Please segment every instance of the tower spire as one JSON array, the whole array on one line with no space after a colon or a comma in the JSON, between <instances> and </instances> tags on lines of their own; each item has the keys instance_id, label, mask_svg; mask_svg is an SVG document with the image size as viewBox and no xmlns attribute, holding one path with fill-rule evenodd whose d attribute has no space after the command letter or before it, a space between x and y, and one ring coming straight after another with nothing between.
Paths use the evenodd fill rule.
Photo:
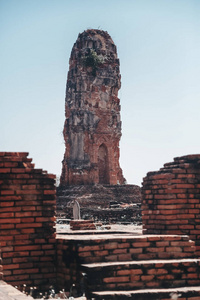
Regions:
<instances>
[{"instance_id":1,"label":"tower spire","mask_svg":"<svg viewBox=\"0 0 200 300\"><path fill-rule=\"evenodd\" d=\"M123 184L125 180L123 176L119 163L119 142L121 135L120 104L119 105L118 91L121 86L121 77L119 69L119 60L117 56L116 46L107 32L100 30L91 29L79 34L78 38L72 49L69 65L69 69L67 81L65 105L65 123L63 133L66 147L63 161L63 165L61 179L61 185L98 184Z\"/></svg>"}]
</instances>

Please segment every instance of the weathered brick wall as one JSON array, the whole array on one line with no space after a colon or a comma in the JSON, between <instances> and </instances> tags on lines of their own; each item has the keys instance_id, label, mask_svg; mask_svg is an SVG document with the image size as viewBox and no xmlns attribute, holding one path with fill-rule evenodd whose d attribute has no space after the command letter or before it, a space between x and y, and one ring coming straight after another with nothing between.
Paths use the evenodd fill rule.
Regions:
<instances>
[{"instance_id":1,"label":"weathered brick wall","mask_svg":"<svg viewBox=\"0 0 200 300\"><path fill-rule=\"evenodd\" d=\"M4 280L14 285L19 285L23 284L40 286L44 288L55 280L55 249L54 222L55 200L55 176L42 171L42 169L34 169L34 165L30 162L33 160L27 157L29 153L0 152L0 237L4 274Z\"/></svg>"},{"instance_id":2,"label":"weathered brick wall","mask_svg":"<svg viewBox=\"0 0 200 300\"><path fill-rule=\"evenodd\" d=\"M151 172L144 178L142 192L142 216L144 233L169 234L185 234L189 235L191 239L195 241L197 246L197 251L200 255L200 155L189 155L187 156L179 157L174 159L174 162L165 164L163 168L156 172Z\"/></svg>"}]
</instances>

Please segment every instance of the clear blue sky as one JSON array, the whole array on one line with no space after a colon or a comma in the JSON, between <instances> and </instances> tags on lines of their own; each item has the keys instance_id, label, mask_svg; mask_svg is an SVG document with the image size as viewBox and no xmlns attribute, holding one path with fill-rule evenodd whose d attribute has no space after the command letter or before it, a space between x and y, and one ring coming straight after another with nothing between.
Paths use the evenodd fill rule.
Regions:
<instances>
[{"instance_id":1,"label":"clear blue sky","mask_svg":"<svg viewBox=\"0 0 200 300\"><path fill-rule=\"evenodd\" d=\"M122 137L120 147L120 162L125 177L129 183L141 184L143 178L148 171L158 170L164 163L172 161L173 157L189 154L200 153L200 140L199 136L200 122L200 0L184 0L84 0L0 0L0 136L0 151L28 151L37 167L58 175L61 173L61 163L64 152L64 144L62 134L64 119L64 110L65 90L70 53L79 33L89 28L97 28L108 31L117 46L121 66L122 86L119 95L121 101Z\"/></svg>"}]
</instances>

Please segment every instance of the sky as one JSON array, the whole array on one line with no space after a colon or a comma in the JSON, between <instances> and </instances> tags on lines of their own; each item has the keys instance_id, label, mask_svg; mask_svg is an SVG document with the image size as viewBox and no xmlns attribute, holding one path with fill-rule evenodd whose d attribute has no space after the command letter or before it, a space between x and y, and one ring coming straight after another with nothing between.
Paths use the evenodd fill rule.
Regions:
<instances>
[{"instance_id":1,"label":"sky","mask_svg":"<svg viewBox=\"0 0 200 300\"><path fill-rule=\"evenodd\" d=\"M143 179L149 171L155 171L161 168L164 163L173 161L174 157L190 154L200 154L200 140L199 136L200 122L200 0L195 0L37 0L0 0L0 127L0 151L16 151L28 152L37 168L41 168L59 176L61 172L64 149L64 141L62 133L64 124L65 93L70 53L79 33L90 28L105 30L109 33L117 47L118 54L120 61L120 69L122 80L122 86L119 93L121 107L122 135L120 143L120 164L128 183L141 185Z\"/></svg>"}]
</instances>

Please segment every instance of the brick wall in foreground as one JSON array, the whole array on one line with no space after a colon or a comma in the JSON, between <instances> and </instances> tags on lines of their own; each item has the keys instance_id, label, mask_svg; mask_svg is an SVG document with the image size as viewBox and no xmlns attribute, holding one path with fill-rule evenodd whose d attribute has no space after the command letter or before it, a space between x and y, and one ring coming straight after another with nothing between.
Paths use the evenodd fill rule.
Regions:
<instances>
[{"instance_id":1,"label":"brick wall in foreground","mask_svg":"<svg viewBox=\"0 0 200 300\"><path fill-rule=\"evenodd\" d=\"M142 192L142 217L144 233L165 234L184 234L189 235L191 239L195 241L197 246L197 251L200 255L200 155L188 155L181 157L175 158L174 162L165 164L163 168L156 172L149 172L145 178L144 177Z\"/></svg>"},{"instance_id":2,"label":"brick wall in foreground","mask_svg":"<svg viewBox=\"0 0 200 300\"><path fill-rule=\"evenodd\" d=\"M40 169L34 169L34 165L30 162L33 160L27 157L29 153L4 152L0 152L0 236L1 250L3 265L4 280L13 285L19 285L23 284L40 286L44 287L55 281L55 243L54 228L55 194L55 176L47 173Z\"/></svg>"}]
</instances>

